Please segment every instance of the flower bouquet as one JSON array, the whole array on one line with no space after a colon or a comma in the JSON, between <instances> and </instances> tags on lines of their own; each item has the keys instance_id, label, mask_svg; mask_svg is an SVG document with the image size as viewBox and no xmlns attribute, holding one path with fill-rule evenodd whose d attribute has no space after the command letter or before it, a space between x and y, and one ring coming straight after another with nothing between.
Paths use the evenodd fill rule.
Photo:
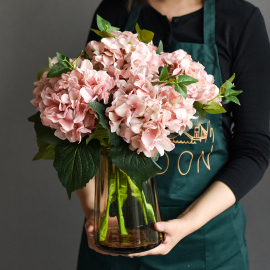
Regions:
<instances>
[{"instance_id":1,"label":"flower bouquet","mask_svg":"<svg viewBox=\"0 0 270 270\"><path fill-rule=\"evenodd\" d=\"M153 178L161 169L157 163L158 157L164 155L164 151L172 151L175 146L169 138L180 135L198 125L208 121L205 117L207 113L214 114L226 112L221 103L231 101L239 103L237 96L241 91L232 90L234 76L219 88L215 85L213 76L208 74L200 63L192 61L191 56L181 49L168 54L163 52L162 43L157 47L152 43L154 33L142 29L136 24L136 34L127 31L122 32L97 15L97 23L99 30L91 29L101 37L101 41L92 41L87 44L84 54L80 53L76 59L71 59L59 53L53 59L49 59L49 68L38 73L38 80L33 91L35 96L31 103L37 107L37 113L28 119L34 123L39 151L33 159L52 159L62 185L66 188L69 199L72 192L86 186L90 179L95 178L95 242L101 249L111 252L137 252L152 248L161 242L161 235L154 231L151 224L160 220L160 216Z\"/></svg>"}]
</instances>

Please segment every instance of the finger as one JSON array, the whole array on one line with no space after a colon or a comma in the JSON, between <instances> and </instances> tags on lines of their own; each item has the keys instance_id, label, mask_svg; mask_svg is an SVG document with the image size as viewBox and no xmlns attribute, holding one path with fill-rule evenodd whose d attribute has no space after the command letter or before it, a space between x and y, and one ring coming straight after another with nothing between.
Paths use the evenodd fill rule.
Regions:
<instances>
[{"instance_id":1,"label":"finger","mask_svg":"<svg viewBox=\"0 0 270 270\"><path fill-rule=\"evenodd\" d=\"M167 232L168 223L167 225L167 223L169 222L158 222L154 224L155 229L159 232Z\"/></svg>"},{"instance_id":2,"label":"finger","mask_svg":"<svg viewBox=\"0 0 270 270\"><path fill-rule=\"evenodd\" d=\"M88 233L92 233L93 235L94 227L93 225L89 225L85 227L86 232Z\"/></svg>"},{"instance_id":3,"label":"finger","mask_svg":"<svg viewBox=\"0 0 270 270\"><path fill-rule=\"evenodd\" d=\"M148 251L143 252L139 253L129 254L128 255L129 258L138 257L146 256L151 255L161 255L166 254L166 246L163 244L161 244L155 248Z\"/></svg>"}]
</instances>

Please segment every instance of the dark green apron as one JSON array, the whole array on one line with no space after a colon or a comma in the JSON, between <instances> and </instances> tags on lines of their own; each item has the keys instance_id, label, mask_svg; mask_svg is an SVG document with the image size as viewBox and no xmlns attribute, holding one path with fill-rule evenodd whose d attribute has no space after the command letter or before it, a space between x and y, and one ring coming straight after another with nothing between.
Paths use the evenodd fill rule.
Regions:
<instances>
[{"instance_id":1,"label":"dark green apron","mask_svg":"<svg viewBox=\"0 0 270 270\"><path fill-rule=\"evenodd\" d=\"M78 269L82 270L91 269L117 270L122 269L133 270L185 270L248 270L248 259L245 241L245 217L240 203L236 204L209 222L203 227L182 240L166 256L149 256L132 259L120 256L114 257L97 253L88 248L85 230L83 234L80 251ZM227 144L223 132L221 115L209 115L210 124L200 125L187 133L172 140L175 144L175 149L162 157L159 161L162 171L156 178L156 184L162 219L164 221L176 218L209 187L217 173L228 160L228 153ZM219 88L222 83L217 48L215 44L215 0L205 0L204 7L204 44L186 43L178 43L170 44L167 52L172 52L178 49L182 49L188 52L194 61L198 61L204 65L207 72L215 76L215 83ZM134 32L135 25L139 16L141 7L135 4L130 14L125 30Z\"/></svg>"}]
</instances>

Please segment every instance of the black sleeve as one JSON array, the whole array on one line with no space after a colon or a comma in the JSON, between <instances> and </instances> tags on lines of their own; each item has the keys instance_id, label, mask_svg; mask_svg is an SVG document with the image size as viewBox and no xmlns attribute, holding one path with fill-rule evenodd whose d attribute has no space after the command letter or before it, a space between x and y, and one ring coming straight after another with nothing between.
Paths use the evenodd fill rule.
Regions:
<instances>
[{"instance_id":1,"label":"black sleeve","mask_svg":"<svg viewBox=\"0 0 270 270\"><path fill-rule=\"evenodd\" d=\"M258 8L255 8L242 33L239 33L239 38L235 47L231 72L236 74L235 89L244 91L239 96L241 106L234 104L230 104L231 112L234 124L232 138L230 145L230 158L228 162L218 174L215 179L223 182L230 187L236 197L237 201L239 200L247 193L259 182L268 166L269 162L270 150L269 124L270 106L270 46L264 20Z\"/></svg>"}]
</instances>

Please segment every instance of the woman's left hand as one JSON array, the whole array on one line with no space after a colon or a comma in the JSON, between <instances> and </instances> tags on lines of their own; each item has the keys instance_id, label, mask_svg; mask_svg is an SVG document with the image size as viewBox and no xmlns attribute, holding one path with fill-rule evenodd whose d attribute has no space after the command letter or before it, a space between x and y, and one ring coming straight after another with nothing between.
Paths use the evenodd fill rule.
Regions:
<instances>
[{"instance_id":1,"label":"woman's left hand","mask_svg":"<svg viewBox=\"0 0 270 270\"><path fill-rule=\"evenodd\" d=\"M168 254L175 245L182 239L191 233L199 229L209 221L230 207L235 203L236 199L233 192L227 185L220 181L216 181L196 200L176 219L171 220L164 222L157 222L155 225L155 229L159 232L164 232L164 240L160 245L153 249L145 252L132 254L127 254L126 256L131 258L149 255L164 255Z\"/></svg>"},{"instance_id":2,"label":"woman's left hand","mask_svg":"<svg viewBox=\"0 0 270 270\"><path fill-rule=\"evenodd\" d=\"M179 219L175 219L164 222L158 222L154 224L155 229L159 232L165 233L164 234L164 239L162 243L158 246L155 248L148 251L143 252L139 253L123 255L131 258L135 257L139 257L149 255L164 255L168 254L175 245L182 239L190 233L190 228L187 227L186 221L182 218L177 218Z\"/></svg>"}]
</instances>

